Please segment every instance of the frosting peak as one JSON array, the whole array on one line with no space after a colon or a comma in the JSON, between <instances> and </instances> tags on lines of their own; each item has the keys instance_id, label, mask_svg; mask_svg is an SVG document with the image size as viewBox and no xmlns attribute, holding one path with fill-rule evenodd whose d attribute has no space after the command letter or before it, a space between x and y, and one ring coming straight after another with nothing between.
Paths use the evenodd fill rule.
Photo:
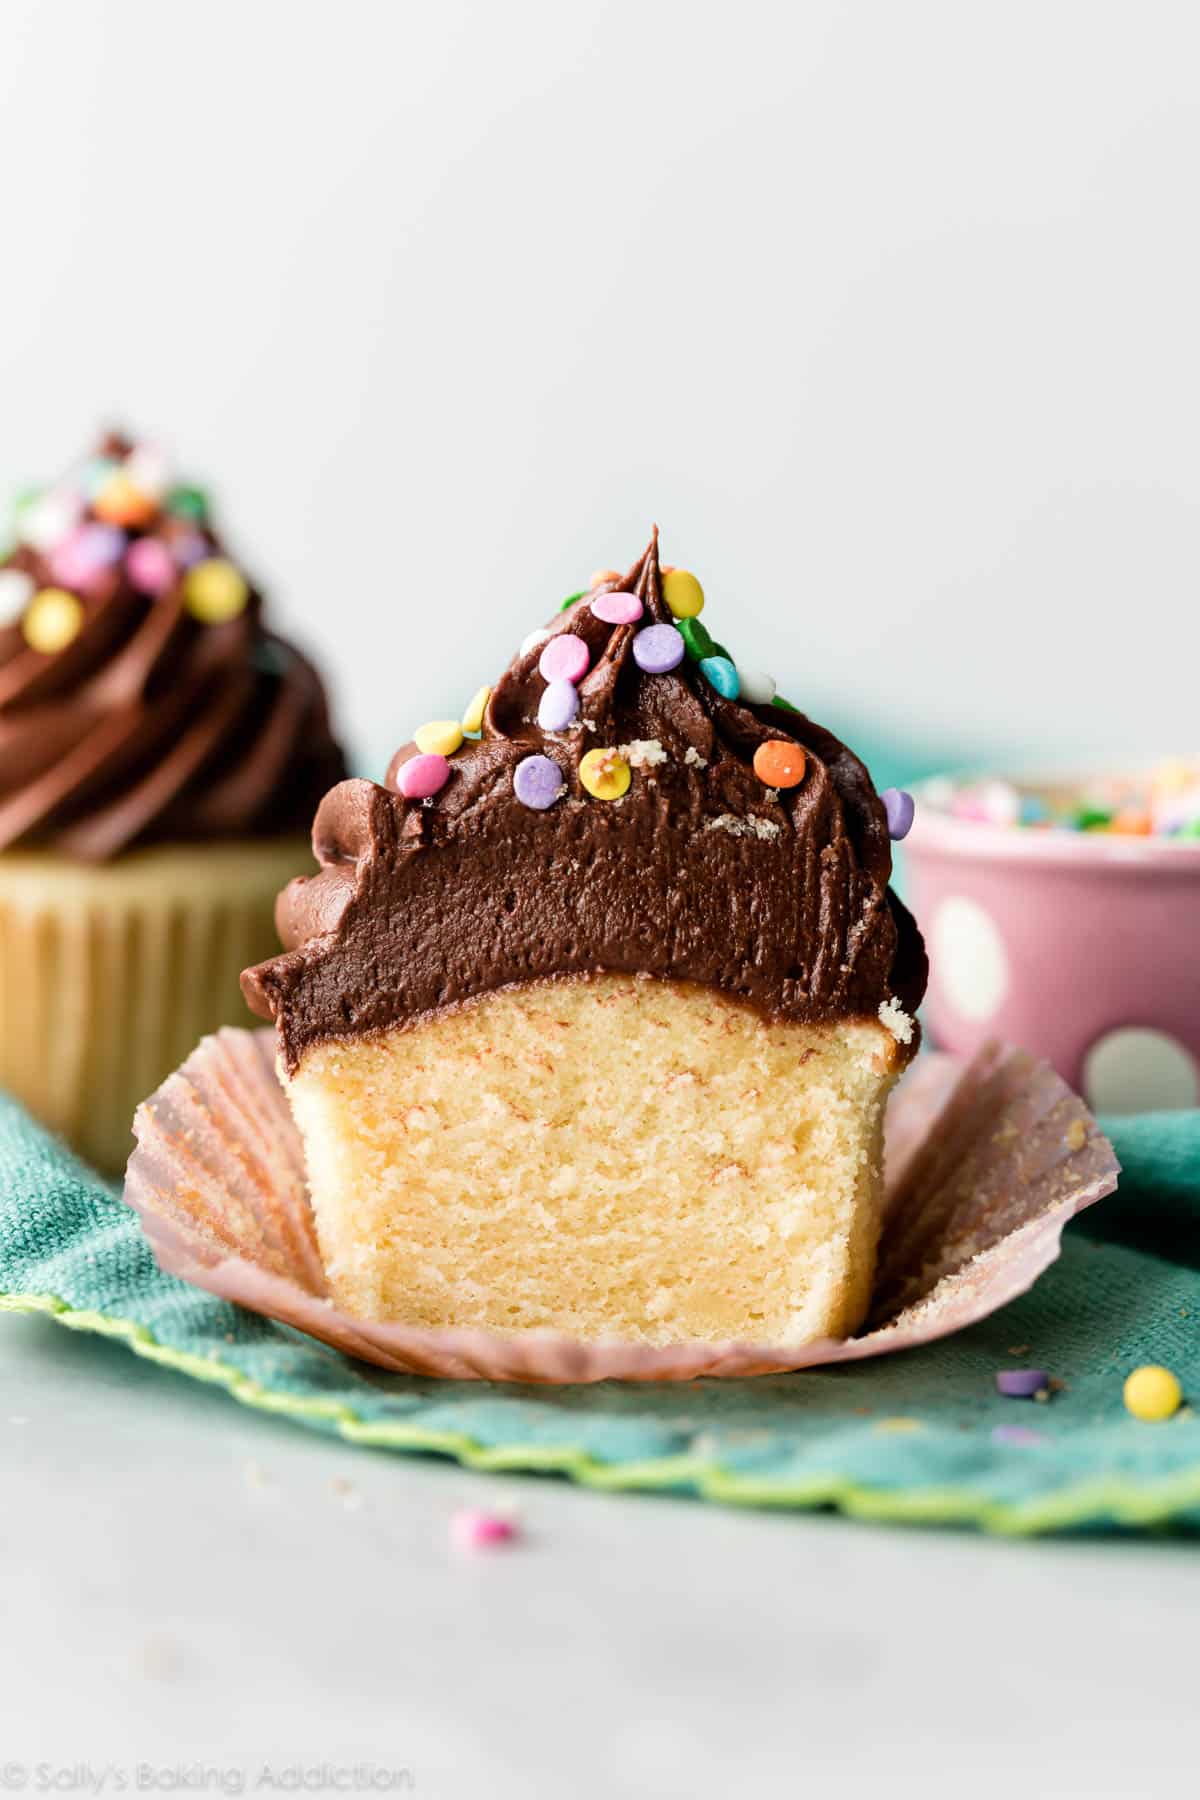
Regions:
<instances>
[{"instance_id":1,"label":"frosting peak","mask_svg":"<svg viewBox=\"0 0 1200 1800\"><path fill-rule=\"evenodd\" d=\"M0 564L0 848L45 843L84 860L102 860L141 842L283 833L306 827L321 793L346 770L332 735L321 681L307 658L264 626L262 596L220 545L203 491L174 483L162 452L115 433L103 438L94 454L53 487L25 498L17 513L15 546Z\"/></svg>"},{"instance_id":2,"label":"frosting peak","mask_svg":"<svg viewBox=\"0 0 1200 1800\"><path fill-rule=\"evenodd\" d=\"M913 1011L923 993L926 963L917 928L890 891L891 851L886 813L863 764L837 739L782 702L742 697L738 665L699 623L702 592L692 576L659 567L657 532L625 577L604 576L526 640L485 701L478 739L456 747L458 727L426 727L417 736L452 747L448 757L411 742L394 756L383 787L356 780L333 789L318 811L313 837L321 873L290 885L277 912L286 952L243 977L249 1003L278 1022L285 1061L294 1068L307 1045L325 1038L375 1031L509 984L616 970L707 983L774 1016L802 1020L875 1015L890 999ZM747 691L763 694L770 678L746 675Z\"/></svg>"}]
</instances>

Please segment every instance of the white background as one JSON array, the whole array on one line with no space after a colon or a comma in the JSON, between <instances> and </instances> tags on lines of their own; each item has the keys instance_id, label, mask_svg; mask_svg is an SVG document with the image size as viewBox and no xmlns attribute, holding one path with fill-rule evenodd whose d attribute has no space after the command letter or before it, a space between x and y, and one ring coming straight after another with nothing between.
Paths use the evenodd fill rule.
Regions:
<instances>
[{"instance_id":1,"label":"white background","mask_svg":"<svg viewBox=\"0 0 1200 1800\"><path fill-rule=\"evenodd\" d=\"M1200 543L1197 170L1200 165L1200 13L1189 3L758 4L449 4L6 0L0 23L0 140L6 248L0 318L0 478L55 473L108 417L163 437L217 489L235 546L276 597L276 616L328 659L347 730L370 771L424 719L454 710L597 564L632 562L657 519L667 559L694 567L707 585L713 629L819 717L970 753L1189 748L1195 741Z\"/></svg>"}]
</instances>

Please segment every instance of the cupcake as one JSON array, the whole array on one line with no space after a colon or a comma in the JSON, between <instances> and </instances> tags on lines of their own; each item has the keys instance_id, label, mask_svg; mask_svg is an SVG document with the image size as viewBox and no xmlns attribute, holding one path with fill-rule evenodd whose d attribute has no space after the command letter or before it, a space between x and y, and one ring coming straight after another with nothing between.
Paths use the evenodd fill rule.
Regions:
<instances>
[{"instance_id":1,"label":"cupcake","mask_svg":"<svg viewBox=\"0 0 1200 1800\"><path fill-rule=\"evenodd\" d=\"M625 577L608 571L527 640L494 687L477 692L463 721L427 725L394 757L383 786L349 780L324 798L312 834L321 872L287 887L277 913L285 951L244 975L250 1005L275 1021L280 1075L303 1141L317 1232L331 1293L341 1308L371 1320L647 1342L741 1339L792 1344L851 1333L866 1314L881 1224L883 1112L889 1091L914 1052L927 963L916 926L890 890L891 838L907 826L906 796L878 796L862 763L839 741L776 696L771 677L736 663L700 622L703 590L687 570L660 568L656 536Z\"/></svg>"},{"instance_id":2,"label":"cupcake","mask_svg":"<svg viewBox=\"0 0 1200 1800\"><path fill-rule=\"evenodd\" d=\"M318 798L346 769L330 730L322 684L308 660L264 626L261 594L216 537L203 491L175 483L159 451L111 434L93 456L50 489L24 497L17 510L14 546L0 564L0 1083L102 1170L118 1170L129 1152L133 1109L203 1033L244 1017L237 976L246 959L273 947L273 899L280 884L311 863L304 837Z\"/></svg>"}]
</instances>

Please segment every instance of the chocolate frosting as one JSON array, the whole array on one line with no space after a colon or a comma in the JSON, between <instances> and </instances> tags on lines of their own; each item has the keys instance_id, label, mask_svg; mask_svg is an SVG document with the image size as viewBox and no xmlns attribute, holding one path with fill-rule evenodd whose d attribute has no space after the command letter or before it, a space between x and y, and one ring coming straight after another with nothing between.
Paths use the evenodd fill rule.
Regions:
<instances>
[{"instance_id":1,"label":"chocolate frosting","mask_svg":"<svg viewBox=\"0 0 1200 1800\"><path fill-rule=\"evenodd\" d=\"M451 760L451 778L433 800L407 800L396 789L397 770L417 751L408 744L394 758L384 787L359 779L336 786L319 807L312 836L321 872L289 884L276 910L285 953L244 973L243 989L254 1010L276 1020L283 1061L293 1071L307 1047L322 1040L377 1032L510 984L620 970L705 983L774 1017L805 1022L874 1015L893 996L911 1013L923 997L927 968L922 940L908 912L890 891L891 851L885 812L863 764L838 740L796 711L724 700L690 659L669 674L643 674L631 652L636 630L672 620L661 591L656 535L629 574L574 601L547 629L583 637L592 653L576 724L558 733L537 726L540 643L516 655L490 696L479 742L468 742ZM595 799L580 782L579 762L590 748L621 746L633 767L630 789L618 802ZM548 811L529 810L514 795L513 770L531 753L549 755L562 769L566 792ZM757 746L780 737L802 744L808 756L804 780L791 791L768 790L750 766ZM589 602L607 588L637 592L646 610L638 626L611 626L593 615Z\"/></svg>"},{"instance_id":2,"label":"chocolate frosting","mask_svg":"<svg viewBox=\"0 0 1200 1800\"><path fill-rule=\"evenodd\" d=\"M82 630L63 650L50 655L29 647L19 622L0 626L0 848L44 844L82 860L99 861L146 842L272 835L307 829L320 796L345 774L344 758L332 735L322 683L308 659L264 626L262 596L251 586L245 610L225 623L206 624L191 616L183 599L182 576L155 598L133 586L121 562L88 587ZM192 556L219 557L225 554L207 519L184 521L160 511L129 538L157 537L168 547L185 534L193 541ZM21 545L1 565L28 573L37 588L64 586L53 572L53 554ZM98 455L119 465L136 447L120 436L110 436L100 445Z\"/></svg>"}]
</instances>

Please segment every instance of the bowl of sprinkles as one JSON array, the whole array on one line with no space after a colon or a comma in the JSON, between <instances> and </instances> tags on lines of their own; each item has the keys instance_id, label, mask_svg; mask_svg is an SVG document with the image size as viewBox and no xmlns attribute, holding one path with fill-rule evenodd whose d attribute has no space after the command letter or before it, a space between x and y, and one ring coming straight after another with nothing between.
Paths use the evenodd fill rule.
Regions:
<instances>
[{"instance_id":1,"label":"bowl of sprinkles","mask_svg":"<svg viewBox=\"0 0 1200 1800\"><path fill-rule=\"evenodd\" d=\"M1200 759L1200 755L1169 757L1125 772L1104 771L1076 776L935 778L916 789L915 819L906 847L912 902L929 944L931 973L925 1013L937 1043L963 1055L998 1035L1043 1056L1100 1111L1171 1109L1200 1105Z\"/></svg>"}]
</instances>

